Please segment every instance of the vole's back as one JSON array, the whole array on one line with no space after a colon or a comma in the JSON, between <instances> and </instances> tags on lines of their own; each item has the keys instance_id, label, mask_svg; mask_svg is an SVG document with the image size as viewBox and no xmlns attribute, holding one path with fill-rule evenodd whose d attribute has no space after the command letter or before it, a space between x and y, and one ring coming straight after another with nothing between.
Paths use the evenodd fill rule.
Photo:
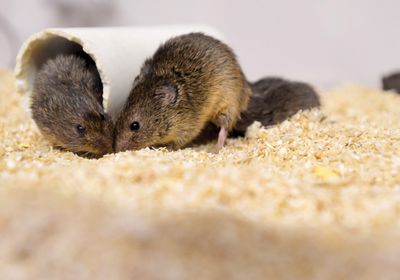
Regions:
<instances>
[{"instance_id":1,"label":"vole's back","mask_svg":"<svg viewBox=\"0 0 400 280\"><path fill-rule=\"evenodd\" d=\"M93 94L100 104L102 103L102 85L100 77L96 69L94 62L87 59L87 57L80 54L73 54L69 55L60 55L48 60L41 68L38 72L35 80L33 94L34 92L34 97L46 97L46 95L60 95L63 93L68 92L72 94L79 93L79 95L86 93Z\"/></svg>"},{"instance_id":2,"label":"vole's back","mask_svg":"<svg viewBox=\"0 0 400 280\"><path fill-rule=\"evenodd\" d=\"M191 103L200 117L199 125L202 127L206 121L210 121L217 123L217 119L220 114L228 114L231 121L229 128L233 127L241 112L246 109L249 96L251 92L249 87L233 52L227 45L209 36L199 33L192 33L171 39L159 48L153 57L151 63L153 67L152 71L159 75L164 75L172 69L178 80L182 82L185 94L189 97Z\"/></svg>"}]
</instances>

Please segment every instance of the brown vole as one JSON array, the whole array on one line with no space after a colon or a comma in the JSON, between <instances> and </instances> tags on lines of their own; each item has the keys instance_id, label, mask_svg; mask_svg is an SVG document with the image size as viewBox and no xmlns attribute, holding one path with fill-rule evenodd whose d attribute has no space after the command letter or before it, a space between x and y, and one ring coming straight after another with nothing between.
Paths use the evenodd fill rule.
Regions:
<instances>
[{"instance_id":1,"label":"brown vole","mask_svg":"<svg viewBox=\"0 0 400 280\"><path fill-rule=\"evenodd\" d=\"M265 77L251 84L250 83L253 93L249 100L248 109L242 113L240 118L233 129L230 134L231 137L244 136L247 128L255 121L259 121L265 127L277 124L287 119L301 110L305 110L320 106L319 96L311 86L306 83L293 81L275 77ZM191 145L207 143L217 138L218 133L218 128L214 125L209 123L191 144Z\"/></svg>"},{"instance_id":2,"label":"brown vole","mask_svg":"<svg viewBox=\"0 0 400 280\"><path fill-rule=\"evenodd\" d=\"M76 54L59 55L46 61L37 74L35 78L31 100L31 104L32 116L40 130L53 145L80 154L97 155L102 155L112 151L113 133L113 124L111 118L104 112L102 104L102 83L94 63L89 60L82 55Z\"/></svg>"},{"instance_id":3,"label":"brown vole","mask_svg":"<svg viewBox=\"0 0 400 280\"><path fill-rule=\"evenodd\" d=\"M232 50L225 44L209 36L199 33L191 33L170 39L159 47L152 58L146 60L139 75L136 79L127 101L116 123L115 130L115 151L121 151L135 149L151 146L166 146L173 149L177 149L183 147L198 135L208 121L220 128L218 139L217 150L221 149L229 131L234 127L241 113L246 110L251 90Z\"/></svg>"}]
</instances>

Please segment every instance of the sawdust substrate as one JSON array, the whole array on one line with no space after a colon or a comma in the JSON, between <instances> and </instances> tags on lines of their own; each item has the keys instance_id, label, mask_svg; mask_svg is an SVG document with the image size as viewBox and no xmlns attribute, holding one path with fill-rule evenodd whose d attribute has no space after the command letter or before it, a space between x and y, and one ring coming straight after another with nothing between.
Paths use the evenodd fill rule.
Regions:
<instances>
[{"instance_id":1,"label":"sawdust substrate","mask_svg":"<svg viewBox=\"0 0 400 280\"><path fill-rule=\"evenodd\" d=\"M400 95L359 86L344 86L321 94L323 108L299 113L281 124L264 129L256 124L250 127L245 138L231 139L219 154L210 153L213 144L173 152L147 149L108 155L100 159L88 159L52 148L41 135L26 111L26 97L14 93L14 80L11 72L1 71L0 79L0 279L400 279Z\"/></svg>"}]
</instances>

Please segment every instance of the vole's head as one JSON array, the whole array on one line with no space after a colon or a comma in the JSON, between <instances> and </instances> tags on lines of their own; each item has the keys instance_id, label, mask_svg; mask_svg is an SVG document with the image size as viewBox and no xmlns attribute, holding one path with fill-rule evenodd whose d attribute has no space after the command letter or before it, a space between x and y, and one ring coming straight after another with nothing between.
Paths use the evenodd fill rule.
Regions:
<instances>
[{"instance_id":1,"label":"vole's head","mask_svg":"<svg viewBox=\"0 0 400 280\"><path fill-rule=\"evenodd\" d=\"M140 76L135 79L134 86L122 111L119 116L115 126L115 137L114 142L116 151L135 150L147 147L165 145L174 139L176 128L183 117L182 112L182 101L179 94L180 87L173 77L169 77L165 75L161 77L154 74L149 74L144 78Z\"/></svg>"},{"instance_id":2,"label":"vole's head","mask_svg":"<svg viewBox=\"0 0 400 280\"><path fill-rule=\"evenodd\" d=\"M99 156L107 153L112 152L113 130L113 123L110 117L104 113L103 107L98 97L102 95L98 91L103 89L99 85L99 79L95 77L94 73L85 68L85 63L71 56L66 57L62 56L48 62L44 66L35 79L34 89L32 95L31 109L33 118L41 131L54 145L79 154L83 154Z\"/></svg>"}]
</instances>

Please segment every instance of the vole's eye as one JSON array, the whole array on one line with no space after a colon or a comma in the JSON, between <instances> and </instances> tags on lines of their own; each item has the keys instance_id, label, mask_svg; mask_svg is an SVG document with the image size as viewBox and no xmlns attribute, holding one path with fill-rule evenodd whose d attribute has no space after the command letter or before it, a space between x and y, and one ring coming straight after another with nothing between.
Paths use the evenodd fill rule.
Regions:
<instances>
[{"instance_id":1,"label":"vole's eye","mask_svg":"<svg viewBox=\"0 0 400 280\"><path fill-rule=\"evenodd\" d=\"M131 131L136 131L140 129L140 125L139 122L135 121L131 123L130 126Z\"/></svg>"},{"instance_id":2,"label":"vole's eye","mask_svg":"<svg viewBox=\"0 0 400 280\"><path fill-rule=\"evenodd\" d=\"M102 121L106 120L105 119L105 115L101 113L100 116Z\"/></svg>"},{"instance_id":3,"label":"vole's eye","mask_svg":"<svg viewBox=\"0 0 400 280\"><path fill-rule=\"evenodd\" d=\"M86 130L86 129L85 127L81 125L77 125L76 128L77 132L82 136L85 134Z\"/></svg>"}]
</instances>

